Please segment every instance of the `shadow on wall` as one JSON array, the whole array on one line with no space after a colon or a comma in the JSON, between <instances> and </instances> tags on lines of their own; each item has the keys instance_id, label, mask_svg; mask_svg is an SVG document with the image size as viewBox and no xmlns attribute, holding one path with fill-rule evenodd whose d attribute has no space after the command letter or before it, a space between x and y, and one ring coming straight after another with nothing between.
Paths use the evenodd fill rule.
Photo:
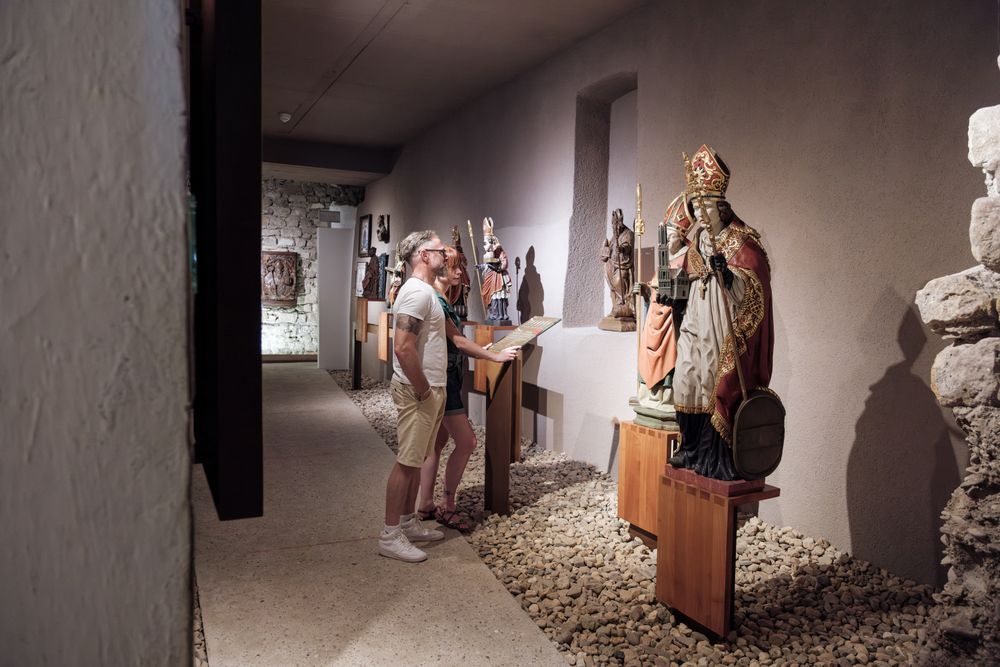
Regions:
<instances>
[{"instance_id":1,"label":"shadow on wall","mask_svg":"<svg viewBox=\"0 0 1000 667\"><path fill-rule=\"evenodd\" d=\"M871 386L864 410L855 427L855 437L847 467L847 497L853 556L877 563L895 573L941 587L947 569L940 564L943 548L939 538L940 513L961 479L950 437L955 430L945 421L940 407L925 378L913 373L913 366L927 340L914 308L893 294L880 300L881 312L899 312L894 306L904 305L905 309L897 339L904 356L903 361L891 366L880 380Z\"/></svg>"},{"instance_id":2,"label":"shadow on wall","mask_svg":"<svg viewBox=\"0 0 1000 667\"><path fill-rule=\"evenodd\" d=\"M563 452L563 417L564 405L563 394L538 386L537 381L538 373L544 348L539 345L531 345L525 348L522 381L522 409L531 412L530 433L529 437L532 441L540 444L546 448L558 452ZM522 424L522 435L524 432L524 424Z\"/></svg>"},{"instance_id":3,"label":"shadow on wall","mask_svg":"<svg viewBox=\"0 0 1000 667\"><path fill-rule=\"evenodd\" d=\"M538 315L544 315L544 288L535 264L535 249L530 245L525 255L524 275L518 287L516 306L519 314L519 322L524 323L532 317Z\"/></svg>"}]
</instances>

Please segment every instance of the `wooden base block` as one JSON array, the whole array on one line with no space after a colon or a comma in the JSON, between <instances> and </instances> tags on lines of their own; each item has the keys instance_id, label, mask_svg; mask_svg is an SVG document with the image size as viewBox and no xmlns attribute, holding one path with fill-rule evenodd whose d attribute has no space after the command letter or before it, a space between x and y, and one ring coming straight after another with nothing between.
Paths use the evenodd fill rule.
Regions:
<instances>
[{"instance_id":1,"label":"wooden base block","mask_svg":"<svg viewBox=\"0 0 1000 667\"><path fill-rule=\"evenodd\" d=\"M668 457L671 445L678 437L678 433L651 428L631 422L622 422L620 426L618 462L618 516L634 526L655 537L657 528L659 480Z\"/></svg>"},{"instance_id":2,"label":"wooden base block","mask_svg":"<svg viewBox=\"0 0 1000 667\"><path fill-rule=\"evenodd\" d=\"M779 496L780 489L765 484L756 491L732 492L740 487L738 482L721 482L702 477L686 470L677 470L667 466L667 473L661 476L658 510L658 546L656 586L656 596L659 601L673 608L719 637L725 636L732 629L735 574L735 553L737 506ZM763 479L753 482L763 484Z\"/></svg>"},{"instance_id":3,"label":"wooden base block","mask_svg":"<svg viewBox=\"0 0 1000 667\"><path fill-rule=\"evenodd\" d=\"M606 316L598 322L598 328L602 330L617 332L634 332L636 329L636 322L634 318L621 318Z\"/></svg>"},{"instance_id":4,"label":"wooden base block","mask_svg":"<svg viewBox=\"0 0 1000 667\"><path fill-rule=\"evenodd\" d=\"M718 480L702 476L688 469L676 468L666 464L662 473L673 479L707 490L714 494L729 497L760 491L766 486L763 478L755 480L736 480L730 481Z\"/></svg>"}]
</instances>

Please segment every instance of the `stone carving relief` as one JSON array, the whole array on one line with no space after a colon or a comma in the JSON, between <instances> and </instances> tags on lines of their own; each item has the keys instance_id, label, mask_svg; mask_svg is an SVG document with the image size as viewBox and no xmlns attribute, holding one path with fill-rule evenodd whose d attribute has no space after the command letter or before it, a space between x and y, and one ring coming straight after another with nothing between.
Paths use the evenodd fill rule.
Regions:
<instances>
[{"instance_id":1,"label":"stone carving relief","mask_svg":"<svg viewBox=\"0 0 1000 667\"><path fill-rule=\"evenodd\" d=\"M298 254L294 252L274 251L261 251L261 300L264 305L295 307L297 290L296 271Z\"/></svg>"}]
</instances>

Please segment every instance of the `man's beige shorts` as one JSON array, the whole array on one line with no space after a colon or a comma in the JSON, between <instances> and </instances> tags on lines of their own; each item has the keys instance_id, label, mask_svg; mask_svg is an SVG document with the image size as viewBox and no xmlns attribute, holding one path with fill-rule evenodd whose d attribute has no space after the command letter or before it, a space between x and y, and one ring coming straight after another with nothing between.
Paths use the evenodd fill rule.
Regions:
<instances>
[{"instance_id":1,"label":"man's beige shorts","mask_svg":"<svg viewBox=\"0 0 1000 667\"><path fill-rule=\"evenodd\" d=\"M397 461L402 465L412 467L420 467L433 450L438 430L443 417L446 397L445 387L430 387L430 396L420 401L412 385L406 384L393 377L390 386L391 394L398 411L398 448Z\"/></svg>"}]
</instances>

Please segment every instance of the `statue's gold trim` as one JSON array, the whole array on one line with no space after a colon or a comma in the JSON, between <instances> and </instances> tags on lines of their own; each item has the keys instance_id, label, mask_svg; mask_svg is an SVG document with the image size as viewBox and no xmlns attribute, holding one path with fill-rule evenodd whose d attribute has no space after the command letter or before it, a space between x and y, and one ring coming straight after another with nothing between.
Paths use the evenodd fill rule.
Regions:
<instances>
[{"instance_id":1,"label":"statue's gold trim","mask_svg":"<svg viewBox=\"0 0 1000 667\"><path fill-rule=\"evenodd\" d=\"M744 284L743 298L733 322L733 332L724 339L712 391L710 409L713 413L712 423L726 442L731 442L729 427L720 413L716 409L718 385L722 377L735 369L736 359L734 352L734 338L736 342L737 354L741 356L747 352L746 341L755 335L765 315L765 309L762 284L754 272L747 269L732 267L733 273L738 273Z\"/></svg>"}]
</instances>

